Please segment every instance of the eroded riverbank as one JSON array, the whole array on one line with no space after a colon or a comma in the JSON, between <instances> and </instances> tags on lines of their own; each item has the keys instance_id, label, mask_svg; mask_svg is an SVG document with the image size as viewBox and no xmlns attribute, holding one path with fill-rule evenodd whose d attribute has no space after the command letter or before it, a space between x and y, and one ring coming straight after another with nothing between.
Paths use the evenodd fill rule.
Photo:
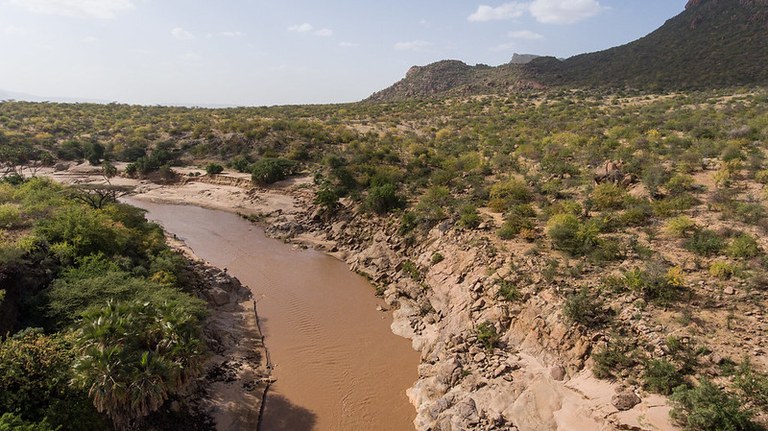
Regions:
<instances>
[{"instance_id":1,"label":"eroded riverbank","mask_svg":"<svg viewBox=\"0 0 768 431\"><path fill-rule=\"evenodd\" d=\"M274 366L273 377L278 381L272 386L267 401L262 430L413 430L414 409L404 393L416 380L419 354L411 349L409 341L391 334L391 315L376 310L385 304L373 295L373 289L366 280L349 271L344 264L322 253L311 250L300 250L265 236L261 229L233 214L190 206L165 205L133 200L132 204L148 209L148 218L157 221L180 239L199 256L216 266L225 268L251 289L257 302L263 330Z\"/></svg>"}]
</instances>

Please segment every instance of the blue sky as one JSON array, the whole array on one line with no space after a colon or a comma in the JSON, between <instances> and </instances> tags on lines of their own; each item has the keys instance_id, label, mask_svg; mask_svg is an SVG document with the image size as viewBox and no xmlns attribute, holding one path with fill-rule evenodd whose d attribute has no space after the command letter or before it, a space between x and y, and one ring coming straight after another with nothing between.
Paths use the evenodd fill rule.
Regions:
<instances>
[{"instance_id":1,"label":"blue sky","mask_svg":"<svg viewBox=\"0 0 768 431\"><path fill-rule=\"evenodd\" d=\"M446 59L494 65L508 62L514 52L566 57L620 45L643 36L683 10L687 0L523 0L519 1L417 0L373 1L239 0L0 0L0 89L51 97L69 97L144 104L260 105L346 102L360 100L402 78L409 67Z\"/></svg>"}]
</instances>

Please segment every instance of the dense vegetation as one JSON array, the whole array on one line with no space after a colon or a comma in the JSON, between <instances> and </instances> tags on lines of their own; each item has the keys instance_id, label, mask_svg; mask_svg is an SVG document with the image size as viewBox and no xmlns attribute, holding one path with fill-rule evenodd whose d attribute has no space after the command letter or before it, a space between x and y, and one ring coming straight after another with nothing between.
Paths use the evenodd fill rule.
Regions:
<instances>
[{"instance_id":1,"label":"dense vegetation","mask_svg":"<svg viewBox=\"0 0 768 431\"><path fill-rule=\"evenodd\" d=\"M155 410L199 373L204 347L199 336L205 312L203 302L182 291L185 285L184 261L166 246L161 228L147 222L140 210L113 201L98 208L70 198L72 191L42 179L30 179L16 183L0 182L0 324L0 330L6 337L0 344L0 429L17 430L36 429L87 430L115 428L121 430L140 425L144 417Z\"/></svg>"}]
</instances>

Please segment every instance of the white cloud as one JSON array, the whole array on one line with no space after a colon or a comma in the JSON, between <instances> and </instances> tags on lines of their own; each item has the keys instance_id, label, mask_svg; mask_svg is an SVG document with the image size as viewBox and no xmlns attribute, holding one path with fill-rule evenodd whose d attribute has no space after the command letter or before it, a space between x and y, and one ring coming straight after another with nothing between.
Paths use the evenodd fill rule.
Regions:
<instances>
[{"instance_id":1,"label":"white cloud","mask_svg":"<svg viewBox=\"0 0 768 431\"><path fill-rule=\"evenodd\" d=\"M194 34L180 27L178 27L171 30L171 32L172 36L178 40L191 40L195 38Z\"/></svg>"},{"instance_id":2,"label":"white cloud","mask_svg":"<svg viewBox=\"0 0 768 431\"><path fill-rule=\"evenodd\" d=\"M315 28L312 24L308 23L301 24L293 25L287 28L288 31L299 33L307 33L312 32L315 36L322 37L329 37L334 34L333 30L327 28L323 28L315 30Z\"/></svg>"},{"instance_id":3,"label":"white cloud","mask_svg":"<svg viewBox=\"0 0 768 431\"><path fill-rule=\"evenodd\" d=\"M359 47L360 45L359 43L347 42L341 42L337 45L340 47L345 48L350 48Z\"/></svg>"},{"instance_id":4,"label":"white cloud","mask_svg":"<svg viewBox=\"0 0 768 431\"><path fill-rule=\"evenodd\" d=\"M197 62L202 60L203 58L202 56L194 52L188 52L180 56L181 59L185 61L192 62Z\"/></svg>"},{"instance_id":5,"label":"white cloud","mask_svg":"<svg viewBox=\"0 0 768 431\"><path fill-rule=\"evenodd\" d=\"M535 0L529 5L530 12L537 21L549 24L571 24L591 17L596 15L602 11L604 7L600 5L598 0Z\"/></svg>"},{"instance_id":6,"label":"white cloud","mask_svg":"<svg viewBox=\"0 0 768 431\"><path fill-rule=\"evenodd\" d=\"M221 36L226 37L235 38L244 36L244 33L237 31L226 31L220 33Z\"/></svg>"},{"instance_id":7,"label":"white cloud","mask_svg":"<svg viewBox=\"0 0 768 431\"><path fill-rule=\"evenodd\" d=\"M496 7L481 4L475 12L468 16L467 20L471 22L483 22L499 20L506 20L521 17L528 8L528 3L510 2L512 3L506 3Z\"/></svg>"},{"instance_id":8,"label":"white cloud","mask_svg":"<svg viewBox=\"0 0 768 431\"><path fill-rule=\"evenodd\" d=\"M9 26L4 29L4 33L7 35L12 36L19 36L17 37L25 36L29 34L29 32L26 28L14 26Z\"/></svg>"},{"instance_id":9,"label":"white cloud","mask_svg":"<svg viewBox=\"0 0 768 431\"><path fill-rule=\"evenodd\" d=\"M112 19L120 12L133 9L135 7L132 0L10 0L11 4L22 7L31 12L35 13L73 17L87 17L101 19Z\"/></svg>"},{"instance_id":10,"label":"white cloud","mask_svg":"<svg viewBox=\"0 0 768 431\"><path fill-rule=\"evenodd\" d=\"M87 44L92 44L98 42L98 38L97 38L93 36L86 36L81 39L81 42Z\"/></svg>"},{"instance_id":11,"label":"white cloud","mask_svg":"<svg viewBox=\"0 0 768 431\"><path fill-rule=\"evenodd\" d=\"M307 23L302 23L304 24L294 25L287 28L290 31L302 33L309 32L313 30L314 28L311 24Z\"/></svg>"},{"instance_id":12,"label":"white cloud","mask_svg":"<svg viewBox=\"0 0 768 431\"><path fill-rule=\"evenodd\" d=\"M399 42L394 45L394 49L400 51L422 51L432 46L432 43L426 41L420 40L414 40L416 41Z\"/></svg>"},{"instance_id":13,"label":"white cloud","mask_svg":"<svg viewBox=\"0 0 768 431\"><path fill-rule=\"evenodd\" d=\"M549 24L571 24L591 17L596 15L605 9L597 0L534 0L530 2L510 2L496 6L480 5L476 11L466 18L471 22L485 22L518 18L527 12L531 14L538 22Z\"/></svg>"},{"instance_id":14,"label":"white cloud","mask_svg":"<svg viewBox=\"0 0 768 431\"><path fill-rule=\"evenodd\" d=\"M521 30L519 31L512 31L507 34L508 37L516 39L537 40L545 38L543 35L527 30Z\"/></svg>"},{"instance_id":15,"label":"white cloud","mask_svg":"<svg viewBox=\"0 0 768 431\"><path fill-rule=\"evenodd\" d=\"M490 48L489 47L490 51L498 52L505 51L509 51L515 49L516 49L517 45L513 42L509 42L507 43L501 44Z\"/></svg>"}]
</instances>

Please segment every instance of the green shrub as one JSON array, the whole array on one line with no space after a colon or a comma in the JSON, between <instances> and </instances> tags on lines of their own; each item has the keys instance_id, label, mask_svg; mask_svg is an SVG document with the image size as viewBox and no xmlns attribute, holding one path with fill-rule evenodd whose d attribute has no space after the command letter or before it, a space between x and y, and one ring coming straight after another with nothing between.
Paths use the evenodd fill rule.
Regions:
<instances>
[{"instance_id":1,"label":"green shrub","mask_svg":"<svg viewBox=\"0 0 768 431\"><path fill-rule=\"evenodd\" d=\"M336 189L328 184L323 184L318 189L313 202L317 205L321 206L324 210L333 214L339 208L340 204L339 200L340 196Z\"/></svg>"},{"instance_id":2,"label":"green shrub","mask_svg":"<svg viewBox=\"0 0 768 431\"><path fill-rule=\"evenodd\" d=\"M648 221L653 215L653 211L649 202L645 200L640 200L628 199L625 205L625 209L620 217L620 221L623 226L642 226L647 225Z\"/></svg>"},{"instance_id":3,"label":"green shrub","mask_svg":"<svg viewBox=\"0 0 768 431\"><path fill-rule=\"evenodd\" d=\"M205 170L208 176L209 175L215 175L220 174L224 171L224 167L222 165L215 163L210 163L206 166Z\"/></svg>"},{"instance_id":4,"label":"green shrub","mask_svg":"<svg viewBox=\"0 0 768 431\"><path fill-rule=\"evenodd\" d=\"M69 382L72 377L71 368L75 355L72 345L73 339L71 335L44 335L41 330L29 329L20 332L0 343L0 411L16 413L28 420L40 423L40 429L47 429L48 422L54 425L49 428L54 430L61 424L68 430L79 430L104 429L104 421L97 413L89 401L85 392L70 387ZM6 418L0 421L0 430L8 429L37 430L36 426L24 427L16 420Z\"/></svg>"},{"instance_id":5,"label":"green shrub","mask_svg":"<svg viewBox=\"0 0 768 431\"><path fill-rule=\"evenodd\" d=\"M21 212L18 206L13 204L0 204L0 228L11 229L19 226L22 220Z\"/></svg>"},{"instance_id":6,"label":"green shrub","mask_svg":"<svg viewBox=\"0 0 768 431\"><path fill-rule=\"evenodd\" d=\"M636 363L634 353L628 344L622 338L614 341L609 342L605 348L593 354L592 357L594 361L593 370L593 374L600 379L605 379L610 377L614 377L623 370L633 367Z\"/></svg>"},{"instance_id":7,"label":"green shrub","mask_svg":"<svg viewBox=\"0 0 768 431\"><path fill-rule=\"evenodd\" d=\"M649 262L643 269L636 267L623 273L621 277L614 281L609 283L617 287L628 290L640 295L647 300L656 300L667 301L675 299L679 295L680 289L680 281L675 272L669 270L665 265L655 262Z\"/></svg>"},{"instance_id":8,"label":"green shrub","mask_svg":"<svg viewBox=\"0 0 768 431\"><path fill-rule=\"evenodd\" d=\"M590 198L590 200L594 209L599 211L610 210L617 210L622 209L628 196L625 190L621 187L612 183L604 183L596 186L592 192Z\"/></svg>"},{"instance_id":9,"label":"green shrub","mask_svg":"<svg viewBox=\"0 0 768 431\"><path fill-rule=\"evenodd\" d=\"M435 252L432 256L430 260L431 264L435 265L443 261L445 258L441 253L437 252Z\"/></svg>"},{"instance_id":10,"label":"green shrub","mask_svg":"<svg viewBox=\"0 0 768 431\"><path fill-rule=\"evenodd\" d=\"M664 358L659 360L651 360L646 363L646 368L643 377L643 388L651 392L670 396L675 388L684 383L683 377L679 372L676 366Z\"/></svg>"},{"instance_id":11,"label":"green shrub","mask_svg":"<svg viewBox=\"0 0 768 431\"><path fill-rule=\"evenodd\" d=\"M241 155L235 157L229 162L229 166L237 171L241 173L247 173L251 172L251 164L250 160L246 157Z\"/></svg>"},{"instance_id":12,"label":"green shrub","mask_svg":"<svg viewBox=\"0 0 768 431\"><path fill-rule=\"evenodd\" d=\"M501 239L508 240L513 238L520 234L524 230L530 230L534 228L534 224L532 219L535 215L535 212L531 206L526 204L519 204L511 207L508 212L505 218L505 221L497 233Z\"/></svg>"},{"instance_id":13,"label":"green shrub","mask_svg":"<svg viewBox=\"0 0 768 431\"><path fill-rule=\"evenodd\" d=\"M396 186L390 183L371 187L364 203L366 209L380 215L385 214L394 210L404 208L406 203L404 199L398 195Z\"/></svg>"},{"instance_id":14,"label":"green shrub","mask_svg":"<svg viewBox=\"0 0 768 431\"><path fill-rule=\"evenodd\" d=\"M692 190L694 183L694 179L690 175L684 174L677 174L670 178L665 185L667 190L671 196L679 196L683 194Z\"/></svg>"},{"instance_id":15,"label":"green shrub","mask_svg":"<svg viewBox=\"0 0 768 431\"><path fill-rule=\"evenodd\" d=\"M684 193L679 195L667 197L663 199L653 201L652 206L654 214L659 217L668 217L690 209L699 204L699 200L689 193Z\"/></svg>"},{"instance_id":16,"label":"green shrub","mask_svg":"<svg viewBox=\"0 0 768 431\"><path fill-rule=\"evenodd\" d=\"M523 204L531 202L533 198L533 194L529 188L524 182L512 178L511 180L500 182L493 185L490 190L490 196L489 207L497 212L504 212L514 205Z\"/></svg>"},{"instance_id":17,"label":"green shrub","mask_svg":"<svg viewBox=\"0 0 768 431\"><path fill-rule=\"evenodd\" d=\"M723 209L723 212L726 217L730 217L742 222L753 225L759 225L765 222L766 218L766 211L762 204L758 203L742 202L735 202L734 204Z\"/></svg>"},{"instance_id":18,"label":"green shrub","mask_svg":"<svg viewBox=\"0 0 768 431\"><path fill-rule=\"evenodd\" d=\"M511 281L503 279L498 279L496 282L498 289L497 295L500 299L511 302L516 301L520 299L522 295L519 289L515 283Z\"/></svg>"},{"instance_id":19,"label":"green shrub","mask_svg":"<svg viewBox=\"0 0 768 431\"><path fill-rule=\"evenodd\" d=\"M768 184L768 169L763 169L765 170L760 170L754 173L754 180L759 183L764 184Z\"/></svg>"},{"instance_id":20,"label":"green shrub","mask_svg":"<svg viewBox=\"0 0 768 431\"><path fill-rule=\"evenodd\" d=\"M486 349L491 350L497 345L501 338L496 329L494 325L487 321L478 325L476 329L476 335L478 339L481 343Z\"/></svg>"},{"instance_id":21,"label":"green shrub","mask_svg":"<svg viewBox=\"0 0 768 431\"><path fill-rule=\"evenodd\" d=\"M595 295L591 294L588 288L584 287L578 293L570 295L565 301L563 308L563 314L569 320L587 327L598 327L607 322L608 316L601 300Z\"/></svg>"},{"instance_id":22,"label":"green shrub","mask_svg":"<svg viewBox=\"0 0 768 431\"><path fill-rule=\"evenodd\" d=\"M674 390L671 398L673 407L670 413L673 419L687 431L756 431L761 428L752 422L753 412L743 408L743 402L737 398L719 388L707 379L703 379L698 387L690 388L680 385Z\"/></svg>"},{"instance_id":23,"label":"green shrub","mask_svg":"<svg viewBox=\"0 0 768 431\"><path fill-rule=\"evenodd\" d=\"M765 411L768 409L768 375L759 372L754 369L748 358L745 358L739 366L736 372L734 380L735 387L740 391L743 397L751 402L755 406Z\"/></svg>"},{"instance_id":24,"label":"green shrub","mask_svg":"<svg viewBox=\"0 0 768 431\"><path fill-rule=\"evenodd\" d=\"M418 223L426 228L430 228L447 217L446 209L452 207L455 202L450 190L446 187L442 186L433 186L428 189L418 202L414 209L418 220Z\"/></svg>"},{"instance_id":25,"label":"green shrub","mask_svg":"<svg viewBox=\"0 0 768 431\"><path fill-rule=\"evenodd\" d=\"M0 418L0 431L59 431L62 426L55 427L50 424L46 418L39 422L32 422L24 420L20 417L12 413L4 413Z\"/></svg>"},{"instance_id":26,"label":"green shrub","mask_svg":"<svg viewBox=\"0 0 768 431\"><path fill-rule=\"evenodd\" d=\"M706 229L696 229L693 234L692 237L684 242L683 247L688 250L699 255L707 257L717 255L721 253L725 246L725 243L718 233L712 230Z\"/></svg>"},{"instance_id":27,"label":"green shrub","mask_svg":"<svg viewBox=\"0 0 768 431\"><path fill-rule=\"evenodd\" d=\"M294 161L281 158L265 158L256 162L252 167L252 181L257 184L262 185L268 185L285 179L288 177L297 173L299 165Z\"/></svg>"},{"instance_id":28,"label":"green shrub","mask_svg":"<svg viewBox=\"0 0 768 431\"><path fill-rule=\"evenodd\" d=\"M415 263L410 260L404 260L402 267L403 272L415 281L419 282L424 279L424 275L421 269Z\"/></svg>"},{"instance_id":29,"label":"green shrub","mask_svg":"<svg viewBox=\"0 0 768 431\"><path fill-rule=\"evenodd\" d=\"M571 214L558 214L551 217L547 224L547 234L552 241L554 248L568 252L574 255L583 255L588 253L598 245L600 229L596 222L592 220L581 223L577 217Z\"/></svg>"},{"instance_id":30,"label":"green shrub","mask_svg":"<svg viewBox=\"0 0 768 431\"><path fill-rule=\"evenodd\" d=\"M66 243L71 244L78 256L84 256L101 253L110 256L121 253L129 252L129 245L131 241L130 231L123 226L111 219L106 212L94 210L85 210L78 206L71 206L49 218L38 223L37 232L51 244L60 243Z\"/></svg>"},{"instance_id":31,"label":"green shrub","mask_svg":"<svg viewBox=\"0 0 768 431\"><path fill-rule=\"evenodd\" d=\"M716 261L711 264L708 271L710 275L721 280L726 280L731 278L736 274L737 268L732 264L728 262L722 261Z\"/></svg>"},{"instance_id":32,"label":"green shrub","mask_svg":"<svg viewBox=\"0 0 768 431\"><path fill-rule=\"evenodd\" d=\"M666 232L672 236L680 238L687 237L696 231L696 224L690 217L684 216L677 216L666 221L664 228Z\"/></svg>"},{"instance_id":33,"label":"green shrub","mask_svg":"<svg viewBox=\"0 0 768 431\"><path fill-rule=\"evenodd\" d=\"M466 205L461 208L460 213L460 217L458 223L462 227L468 229L475 229L481 224L482 220L476 209L473 205Z\"/></svg>"}]
</instances>

